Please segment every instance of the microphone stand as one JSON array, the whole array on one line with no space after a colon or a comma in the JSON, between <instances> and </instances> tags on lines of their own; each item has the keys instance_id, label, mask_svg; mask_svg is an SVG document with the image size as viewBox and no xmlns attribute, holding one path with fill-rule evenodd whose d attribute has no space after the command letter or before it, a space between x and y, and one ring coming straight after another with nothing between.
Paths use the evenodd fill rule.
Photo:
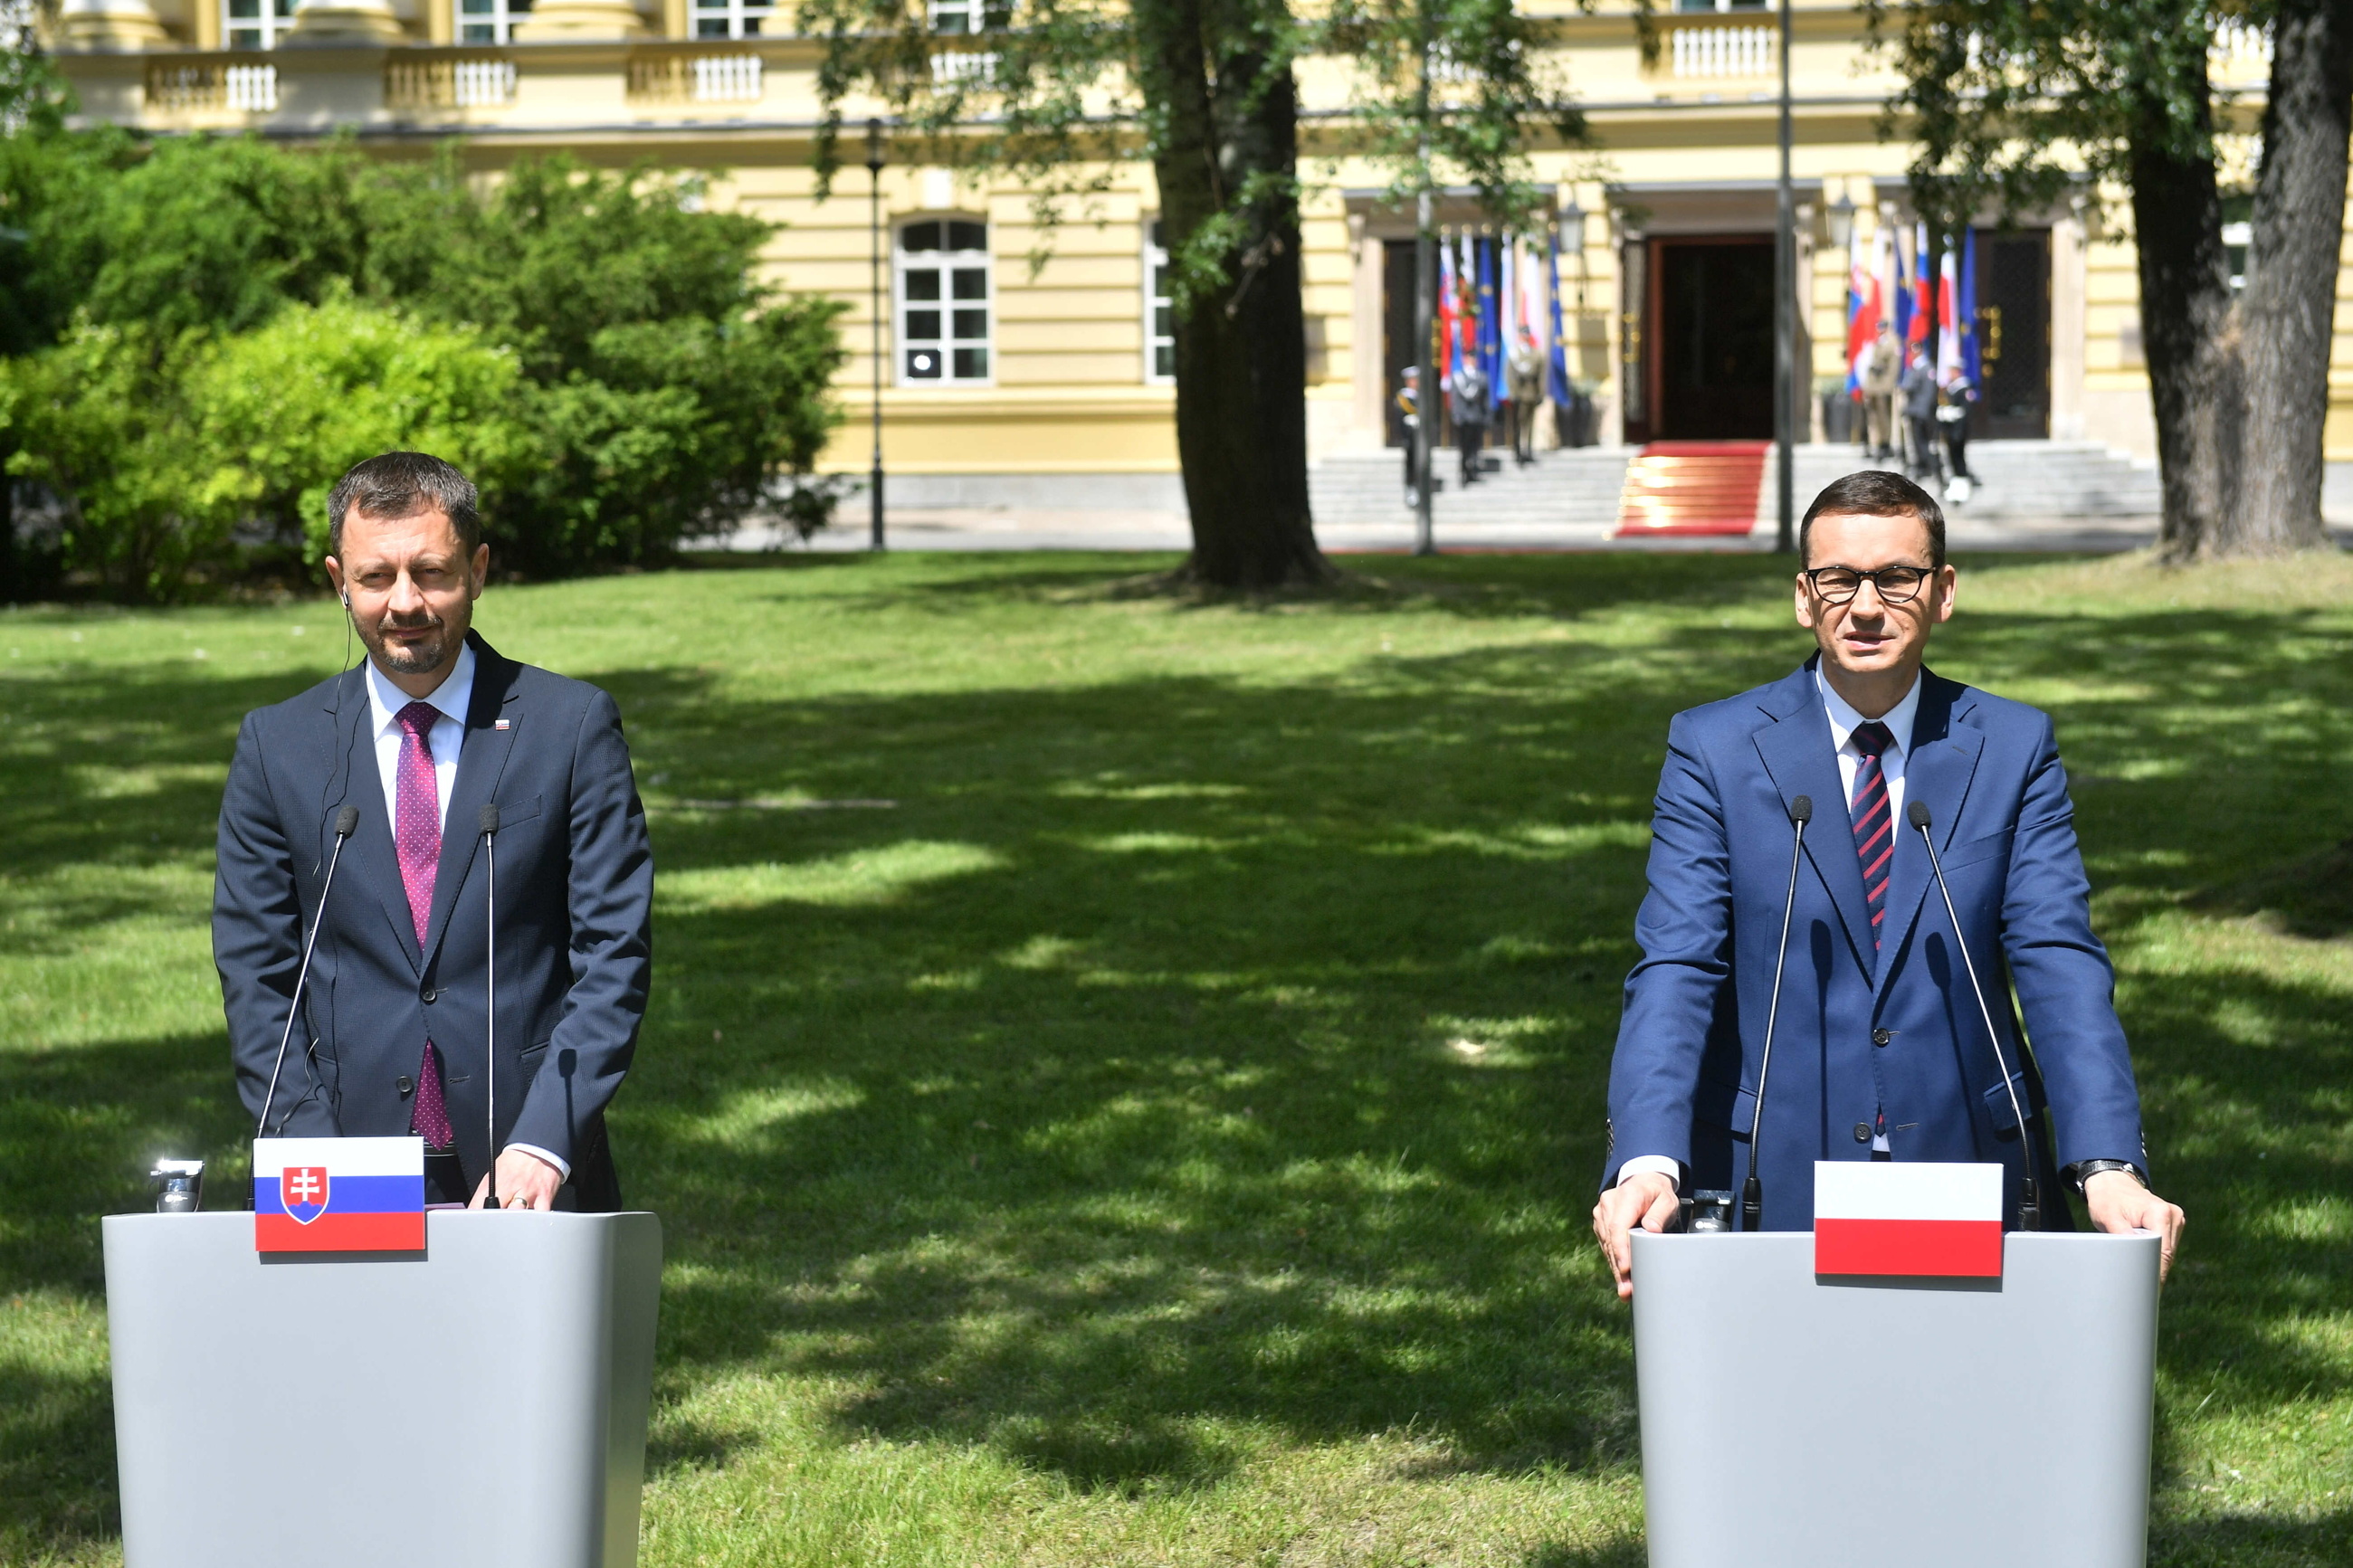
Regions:
<instances>
[{"instance_id":1,"label":"microphone stand","mask_svg":"<svg viewBox=\"0 0 2353 1568\"><path fill-rule=\"evenodd\" d=\"M1741 1229L1751 1234L1761 1229L1761 1183L1758 1172L1762 1112L1793 910L1795 885L1799 876L1804 832L1813 812L1810 795L1799 795L1788 802L1788 816L1794 829L1791 865L1760 1065L1752 1115L1749 1165L1741 1197Z\"/></svg>"},{"instance_id":2,"label":"microphone stand","mask_svg":"<svg viewBox=\"0 0 2353 1568\"><path fill-rule=\"evenodd\" d=\"M1906 804L1906 819L1921 835L1975 996L2019 1130L2024 1170L2018 1214L2019 1228L2031 1231L2040 1229L2040 1208L2037 1184L2033 1172L2033 1137L2017 1095L2017 1089L1959 922L1931 835L1932 815L1926 803L1915 798Z\"/></svg>"},{"instance_id":3,"label":"microphone stand","mask_svg":"<svg viewBox=\"0 0 2353 1568\"><path fill-rule=\"evenodd\" d=\"M359 808L347 804L340 808L335 818L332 847L318 908L304 945L287 1019L257 1125L256 1139L267 1136L269 1115L295 1022L299 1016L308 973L343 847L358 825ZM248 1207L253 1203L248 1182Z\"/></svg>"},{"instance_id":4,"label":"microphone stand","mask_svg":"<svg viewBox=\"0 0 2353 1568\"><path fill-rule=\"evenodd\" d=\"M495 1100L495 840L501 815L495 801L482 805L478 822L484 839L487 868L486 898L486 1025L485 1075L487 1114L485 1208L495 1212L500 1208L496 1172L497 1151Z\"/></svg>"}]
</instances>

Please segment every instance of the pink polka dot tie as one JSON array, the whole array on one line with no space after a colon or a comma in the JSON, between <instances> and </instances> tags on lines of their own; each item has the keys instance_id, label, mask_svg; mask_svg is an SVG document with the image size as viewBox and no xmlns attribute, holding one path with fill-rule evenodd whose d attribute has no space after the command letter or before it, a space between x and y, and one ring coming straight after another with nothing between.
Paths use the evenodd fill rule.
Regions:
<instances>
[{"instance_id":1,"label":"pink polka dot tie","mask_svg":"<svg viewBox=\"0 0 2353 1568\"><path fill-rule=\"evenodd\" d=\"M430 741L431 729L442 715L432 704L417 701L406 705L396 717L403 733L397 766L395 814L396 857L420 952L427 938L442 837L438 785ZM428 1037L421 1055L411 1128L434 1151L454 1146L454 1131L447 1110L438 1052Z\"/></svg>"}]
</instances>

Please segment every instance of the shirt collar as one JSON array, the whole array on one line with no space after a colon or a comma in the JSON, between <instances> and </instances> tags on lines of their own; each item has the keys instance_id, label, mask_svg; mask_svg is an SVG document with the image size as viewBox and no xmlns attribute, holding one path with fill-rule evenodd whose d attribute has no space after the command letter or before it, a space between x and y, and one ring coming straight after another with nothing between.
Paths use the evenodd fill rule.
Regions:
<instances>
[{"instance_id":1,"label":"shirt collar","mask_svg":"<svg viewBox=\"0 0 2353 1568\"><path fill-rule=\"evenodd\" d=\"M1868 721L1839 694L1824 678L1818 665L1815 671L1817 688L1823 702L1832 734L1834 752L1847 748L1853 731ZM1893 742L1899 753L1908 753L1922 687L1920 676L1916 673L1914 683L1898 703L1880 719L1893 735Z\"/></svg>"},{"instance_id":2,"label":"shirt collar","mask_svg":"<svg viewBox=\"0 0 2353 1568\"><path fill-rule=\"evenodd\" d=\"M391 682L369 658L364 662L375 732L380 734L396 725L398 713L411 701L423 700L462 725L466 721L477 660L470 644L464 644L449 673L434 691L422 699L413 699Z\"/></svg>"}]
</instances>

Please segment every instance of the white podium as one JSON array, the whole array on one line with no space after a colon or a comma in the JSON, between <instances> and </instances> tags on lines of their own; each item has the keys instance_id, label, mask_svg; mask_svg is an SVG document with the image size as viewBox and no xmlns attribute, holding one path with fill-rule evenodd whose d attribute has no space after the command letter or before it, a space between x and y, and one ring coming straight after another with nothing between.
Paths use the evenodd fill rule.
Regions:
<instances>
[{"instance_id":1,"label":"white podium","mask_svg":"<svg viewBox=\"0 0 2353 1568\"><path fill-rule=\"evenodd\" d=\"M103 1237L126 1568L630 1568L635 1563L662 1237L656 1215L431 1212L424 1255L257 1255L248 1212L108 1216Z\"/></svg>"},{"instance_id":2,"label":"white podium","mask_svg":"<svg viewBox=\"0 0 2353 1568\"><path fill-rule=\"evenodd\" d=\"M1999 1281L1817 1278L1810 1233L1651 1236L1634 1235L1634 1331L1651 1568L2144 1568L2147 1516L2159 1245L2156 1235L2008 1234Z\"/></svg>"}]
</instances>

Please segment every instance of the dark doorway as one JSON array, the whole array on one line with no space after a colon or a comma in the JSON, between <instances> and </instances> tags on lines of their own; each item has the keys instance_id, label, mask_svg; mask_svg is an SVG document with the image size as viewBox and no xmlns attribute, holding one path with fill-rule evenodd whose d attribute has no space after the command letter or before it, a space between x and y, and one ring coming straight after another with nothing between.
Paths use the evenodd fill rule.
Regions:
<instances>
[{"instance_id":1,"label":"dark doorway","mask_svg":"<svg viewBox=\"0 0 2353 1568\"><path fill-rule=\"evenodd\" d=\"M2047 438L2049 431L2050 231L2002 232L1980 229L1976 234L1978 280L1976 327L1984 384L1971 420L1971 436L1999 438Z\"/></svg>"},{"instance_id":2,"label":"dark doorway","mask_svg":"<svg viewBox=\"0 0 2353 1568\"><path fill-rule=\"evenodd\" d=\"M1770 439L1773 434L1775 346L1774 340L1774 251L1769 237L1653 241L1654 281L1651 439Z\"/></svg>"},{"instance_id":3,"label":"dark doorway","mask_svg":"<svg viewBox=\"0 0 2353 1568\"><path fill-rule=\"evenodd\" d=\"M1400 447L1406 445L1406 428L1397 398L1404 384L1404 369L1418 363L1415 338L1415 289L1417 279L1417 240L1408 239L1383 241L1384 400L1384 425L1388 447Z\"/></svg>"}]
</instances>

